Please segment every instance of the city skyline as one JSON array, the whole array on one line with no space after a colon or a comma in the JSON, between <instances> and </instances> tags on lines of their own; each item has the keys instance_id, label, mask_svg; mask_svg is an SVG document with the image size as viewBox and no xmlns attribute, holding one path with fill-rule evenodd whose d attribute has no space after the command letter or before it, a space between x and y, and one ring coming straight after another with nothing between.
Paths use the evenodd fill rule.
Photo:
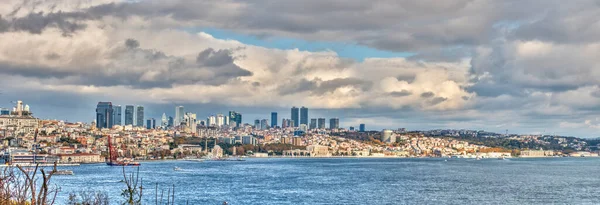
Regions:
<instances>
[{"instance_id":1,"label":"city skyline","mask_svg":"<svg viewBox=\"0 0 600 205\"><path fill-rule=\"evenodd\" d=\"M586 0L567 6L558 1L456 1L441 3L425 1L353 2L343 4L324 1L305 1L302 6L280 2L214 1L209 2L181 1L148 3L144 1L31 1L9 0L0 5L0 65L2 108L12 108L10 101L22 100L37 108L35 115L41 118L88 122L95 118L89 114L99 101L110 101L123 105L145 105L145 117L159 118L162 112L173 112L174 104L204 116L203 112L238 110L250 119L269 119L268 113L275 111L286 118L291 106L304 106L310 109L308 118L339 117L341 127L366 123L370 129L405 127L411 129L460 128L531 134L557 134L584 137L597 137L600 130L600 75L595 58L600 51L600 30L593 27L598 2Z\"/></svg>"},{"instance_id":2,"label":"city skyline","mask_svg":"<svg viewBox=\"0 0 600 205\"><path fill-rule=\"evenodd\" d=\"M151 128L153 129L157 127L170 127L178 123L169 122L175 119L171 116L167 117L166 112L163 112L159 118L160 120L160 125L156 125L156 119L145 114L144 106L140 105L126 105L126 113L125 118L133 118L133 126ZM129 125L126 124L117 123L122 120L120 112L121 106L119 105L112 105L112 102L98 102L98 105L96 109L96 117L94 121L97 123L97 127L101 128L99 115L105 116L101 112L111 113L110 118L105 119L113 123L103 122L101 123L105 124L104 128L110 124L115 125ZM235 120L237 124L237 117L242 114L234 111L229 111L228 116L221 113L208 115L205 122L209 126L214 126L221 127L225 125L229 126L231 123L231 119ZM304 124L308 130L317 128L316 119L310 119L310 123L308 120L308 108L303 106L299 109L293 106L290 117L294 115L294 110L298 111L300 121L304 120L307 123L302 123L296 126L288 125L292 127L301 128ZM259 124L261 129L265 129L267 127L273 128L278 127L277 125L279 117L277 112L270 112L270 119L256 119L252 122L247 123L255 126ZM324 121L320 121L319 128L324 130L325 128L332 129L345 128L347 127L340 127L339 118L329 118L329 125L328 127ZM181 115L183 119L181 122L189 123L186 118L190 115L194 115L194 120L196 120L196 113L190 112L186 112ZM175 116L180 115L184 110L184 106L175 106ZM145 116L144 120L145 124L140 124L140 120ZM199 125L204 120L200 120L194 123ZM346 128L352 127L354 125L350 125ZM110 111L104 110L110 108ZM318 118L322 120L326 118ZM243 120L241 124L245 124ZM236 116L232 118L233 114ZM281 119L286 120L286 118Z\"/></svg>"}]
</instances>

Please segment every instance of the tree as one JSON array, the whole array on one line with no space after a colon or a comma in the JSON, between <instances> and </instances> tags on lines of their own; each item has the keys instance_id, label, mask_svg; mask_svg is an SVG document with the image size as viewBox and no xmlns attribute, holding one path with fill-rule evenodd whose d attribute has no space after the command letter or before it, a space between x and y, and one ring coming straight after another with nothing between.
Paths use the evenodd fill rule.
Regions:
<instances>
[{"instance_id":1,"label":"tree","mask_svg":"<svg viewBox=\"0 0 600 205\"><path fill-rule=\"evenodd\" d=\"M121 194L125 199L124 205L141 205L141 202L143 194L143 191L142 182L144 180L139 178L139 166L136 173L130 173L132 174L128 177L125 171L125 167L123 165L123 171L124 182L126 185L126 189L123 189ZM139 187L138 185L139 182Z\"/></svg>"}]
</instances>

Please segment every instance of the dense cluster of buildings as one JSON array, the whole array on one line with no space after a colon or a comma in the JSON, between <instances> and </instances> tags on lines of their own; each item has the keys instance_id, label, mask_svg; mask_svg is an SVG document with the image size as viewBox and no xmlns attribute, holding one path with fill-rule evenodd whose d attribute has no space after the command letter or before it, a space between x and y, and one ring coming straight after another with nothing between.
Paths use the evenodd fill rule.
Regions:
<instances>
[{"instance_id":1,"label":"dense cluster of buildings","mask_svg":"<svg viewBox=\"0 0 600 205\"><path fill-rule=\"evenodd\" d=\"M408 132L404 129L376 131L366 131L364 124L359 125L359 129L340 127L339 118L309 118L309 108L291 108L290 118L280 118L277 112L270 113L270 119L258 119L251 123L243 123L241 113L232 110L226 115L221 114L211 115L204 119L199 119L195 113L185 111L183 106L175 106L175 117L168 116L163 112L161 119L148 118L144 125L144 106L125 105L124 116L120 105L114 105L110 102L98 102L96 110L96 120L91 123L76 123L54 120L41 120L34 117L29 107L18 101L12 110L2 109L0 116L0 134L5 152L10 152L15 160L31 160L27 153L36 152L40 161L48 162L57 161L64 163L90 163L103 162L107 154L109 136L120 157L143 159L169 158L193 155L203 155L222 156L229 154L251 154L250 150L242 150L241 147L267 147L259 153L252 153L256 156L280 155L296 157L300 156L323 157L337 156L378 157L448 157L452 156L471 157L509 156L514 153L490 151L489 147L472 144L468 142L439 136L492 136L488 132L464 130L439 130L416 132ZM585 141L571 138L563 138L555 137L547 140L544 136L515 135L503 137L527 143L537 143L542 145L551 141L560 145L578 150L573 156L595 156L593 152L585 152ZM561 153L550 150L521 150L522 157L542 157L555 156ZM285 149L280 152L272 149L270 145Z\"/></svg>"}]
</instances>

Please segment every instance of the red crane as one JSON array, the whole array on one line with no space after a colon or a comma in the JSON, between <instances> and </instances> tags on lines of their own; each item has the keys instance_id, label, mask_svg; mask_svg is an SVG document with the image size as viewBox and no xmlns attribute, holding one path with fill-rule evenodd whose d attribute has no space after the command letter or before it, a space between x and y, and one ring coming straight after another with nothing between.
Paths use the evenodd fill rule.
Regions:
<instances>
[{"instance_id":1,"label":"red crane","mask_svg":"<svg viewBox=\"0 0 600 205\"><path fill-rule=\"evenodd\" d=\"M109 162L108 160L107 165L112 166L137 166L141 165L137 162L121 160L120 162L118 159L118 155L116 151L115 147L113 147L112 142L110 135L108 135L108 150L109 158L108 156Z\"/></svg>"}]
</instances>

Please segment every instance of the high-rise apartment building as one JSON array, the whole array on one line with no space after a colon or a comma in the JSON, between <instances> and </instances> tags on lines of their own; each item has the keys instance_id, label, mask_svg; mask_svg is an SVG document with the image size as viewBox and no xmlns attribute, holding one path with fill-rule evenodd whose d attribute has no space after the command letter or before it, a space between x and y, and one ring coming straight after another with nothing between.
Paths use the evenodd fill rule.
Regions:
<instances>
[{"instance_id":1,"label":"high-rise apartment building","mask_svg":"<svg viewBox=\"0 0 600 205\"><path fill-rule=\"evenodd\" d=\"M146 124L146 128L149 129L155 129L156 127L156 120L153 118L151 118L147 120Z\"/></svg>"},{"instance_id":2,"label":"high-rise apartment building","mask_svg":"<svg viewBox=\"0 0 600 205\"><path fill-rule=\"evenodd\" d=\"M113 106L113 121L114 121L113 125L122 125L122 109L121 105L117 105Z\"/></svg>"},{"instance_id":3,"label":"high-rise apartment building","mask_svg":"<svg viewBox=\"0 0 600 205\"><path fill-rule=\"evenodd\" d=\"M339 119L337 118L331 118L330 121L330 129L338 129L339 127Z\"/></svg>"},{"instance_id":4,"label":"high-rise apartment building","mask_svg":"<svg viewBox=\"0 0 600 205\"><path fill-rule=\"evenodd\" d=\"M277 127L277 120L278 122L277 112L271 112L271 127L273 128Z\"/></svg>"},{"instance_id":5,"label":"high-rise apartment building","mask_svg":"<svg viewBox=\"0 0 600 205\"><path fill-rule=\"evenodd\" d=\"M174 126L178 126L183 122L185 113L184 112L184 107L182 106L177 106L175 110Z\"/></svg>"},{"instance_id":6,"label":"high-rise apartment building","mask_svg":"<svg viewBox=\"0 0 600 205\"><path fill-rule=\"evenodd\" d=\"M214 115L212 115L207 118L208 126L215 126L217 125L216 118Z\"/></svg>"},{"instance_id":7,"label":"high-rise apartment building","mask_svg":"<svg viewBox=\"0 0 600 205\"><path fill-rule=\"evenodd\" d=\"M132 105L126 105L125 111L125 115L124 122L125 120L125 125L134 125L134 106Z\"/></svg>"},{"instance_id":8,"label":"high-rise apartment building","mask_svg":"<svg viewBox=\"0 0 600 205\"><path fill-rule=\"evenodd\" d=\"M166 113L163 113L162 117L161 118L161 127L165 128L166 127L168 126L168 119L166 115Z\"/></svg>"},{"instance_id":9,"label":"high-rise apartment building","mask_svg":"<svg viewBox=\"0 0 600 205\"><path fill-rule=\"evenodd\" d=\"M267 130L268 128L268 120L266 119L262 119L260 123L261 129L262 130Z\"/></svg>"},{"instance_id":10,"label":"high-rise apartment building","mask_svg":"<svg viewBox=\"0 0 600 205\"><path fill-rule=\"evenodd\" d=\"M216 117L216 126L219 127L223 127L225 124L225 118L223 114L218 114Z\"/></svg>"},{"instance_id":11,"label":"high-rise apartment building","mask_svg":"<svg viewBox=\"0 0 600 205\"><path fill-rule=\"evenodd\" d=\"M366 131L365 128L366 130L365 124L360 124L359 127L359 132L365 132Z\"/></svg>"},{"instance_id":12,"label":"high-rise apartment building","mask_svg":"<svg viewBox=\"0 0 600 205\"><path fill-rule=\"evenodd\" d=\"M282 123L281 126L282 128L286 128L290 126L290 122L289 121L291 120L287 119L283 118L285 119L282 119Z\"/></svg>"},{"instance_id":13,"label":"high-rise apartment building","mask_svg":"<svg viewBox=\"0 0 600 205\"><path fill-rule=\"evenodd\" d=\"M316 129L317 127L317 119L313 118L310 120L309 129Z\"/></svg>"},{"instance_id":14,"label":"high-rise apartment building","mask_svg":"<svg viewBox=\"0 0 600 205\"><path fill-rule=\"evenodd\" d=\"M294 123L290 123L290 127L296 127L299 125L297 124L299 121L299 109L296 107L292 107L291 110L291 119L293 122Z\"/></svg>"},{"instance_id":15,"label":"high-rise apartment building","mask_svg":"<svg viewBox=\"0 0 600 205\"><path fill-rule=\"evenodd\" d=\"M326 125L325 126L326 120L325 118L318 118L318 129L325 129Z\"/></svg>"},{"instance_id":16,"label":"high-rise apartment building","mask_svg":"<svg viewBox=\"0 0 600 205\"><path fill-rule=\"evenodd\" d=\"M174 118L170 116L168 118L168 127L173 127L174 123Z\"/></svg>"},{"instance_id":17,"label":"high-rise apartment building","mask_svg":"<svg viewBox=\"0 0 600 205\"><path fill-rule=\"evenodd\" d=\"M145 126L144 125L144 107L142 106L137 106L136 109L136 126L141 127Z\"/></svg>"},{"instance_id":18,"label":"high-rise apartment building","mask_svg":"<svg viewBox=\"0 0 600 205\"><path fill-rule=\"evenodd\" d=\"M308 126L308 108L304 107L301 107L300 110L300 120L298 126L301 124L303 124Z\"/></svg>"},{"instance_id":19,"label":"high-rise apartment building","mask_svg":"<svg viewBox=\"0 0 600 205\"><path fill-rule=\"evenodd\" d=\"M260 129L260 120L259 119L255 119L254 122L254 129L258 129L256 130Z\"/></svg>"},{"instance_id":20,"label":"high-rise apartment building","mask_svg":"<svg viewBox=\"0 0 600 205\"><path fill-rule=\"evenodd\" d=\"M97 104L96 113L96 126L98 129L107 128L112 128L114 122L113 119L114 116L113 111L114 113L113 107L111 102L100 102Z\"/></svg>"},{"instance_id":21,"label":"high-rise apartment building","mask_svg":"<svg viewBox=\"0 0 600 205\"><path fill-rule=\"evenodd\" d=\"M242 126L242 114L234 111L229 111L229 121L230 126L234 127L238 127Z\"/></svg>"}]
</instances>

